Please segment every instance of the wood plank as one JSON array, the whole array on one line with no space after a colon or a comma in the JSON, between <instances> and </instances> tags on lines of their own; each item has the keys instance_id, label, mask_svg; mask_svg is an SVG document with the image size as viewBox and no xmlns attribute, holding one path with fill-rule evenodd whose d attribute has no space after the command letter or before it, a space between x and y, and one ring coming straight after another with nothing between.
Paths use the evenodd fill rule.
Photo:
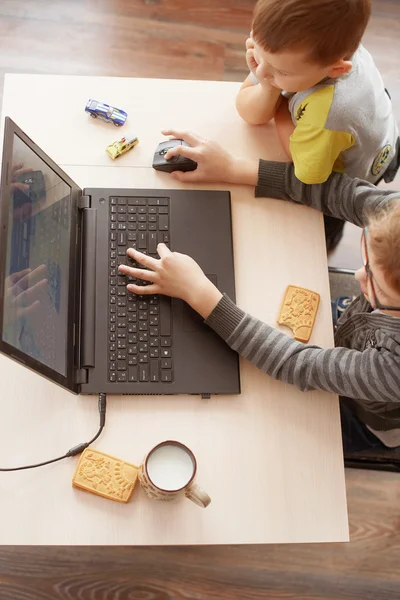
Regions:
<instances>
[{"instance_id":1,"label":"wood plank","mask_svg":"<svg viewBox=\"0 0 400 600\"><path fill-rule=\"evenodd\" d=\"M191 24L228 30L250 31L254 0L242 0L218 2L214 0L203 0L199 2L195 0L128 0L114 0L110 2L106 0L100 0L94 4L88 1L84 2L80 0L61 0L49 3L45 0L3 0L0 7L0 16L12 16L25 19L38 19L48 21L63 21L66 17L73 22L89 21L94 14L95 19L101 19L105 25L115 26L116 22L131 17L146 19L154 23L156 21Z\"/></svg>"}]
</instances>

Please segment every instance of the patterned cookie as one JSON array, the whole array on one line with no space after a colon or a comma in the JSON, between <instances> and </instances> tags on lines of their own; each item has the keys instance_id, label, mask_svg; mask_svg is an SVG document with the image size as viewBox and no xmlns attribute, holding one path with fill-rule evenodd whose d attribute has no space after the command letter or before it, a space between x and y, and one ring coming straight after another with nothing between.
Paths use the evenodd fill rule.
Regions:
<instances>
[{"instance_id":1,"label":"patterned cookie","mask_svg":"<svg viewBox=\"0 0 400 600\"><path fill-rule=\"evenodd\" d=\"M320 295L310 290L303 288L289 285L286 290L278 319L278 324L287 326L293 331L295 339L302 342L307 343L310 339L320 300Z\"/></svg>"},{"instance_id":2,"label":"patterned cookie","mask_svg":"<svg viewBox=\"0 0 400 600\"><path fill-rule=\"evenodd\" d=\"M130 500L137 480L138 470L136 466L93 449L87 447L82 454L77 465L75 473L73 477L72 484L75 488L95 494L114 501L126 503Z\"/></svg>"}]
</instances>

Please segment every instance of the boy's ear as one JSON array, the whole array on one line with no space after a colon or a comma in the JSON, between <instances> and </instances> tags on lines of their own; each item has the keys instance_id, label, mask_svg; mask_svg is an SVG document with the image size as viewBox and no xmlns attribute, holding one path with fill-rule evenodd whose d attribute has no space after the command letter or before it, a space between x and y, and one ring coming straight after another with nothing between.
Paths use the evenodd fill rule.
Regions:
<instances>
[{"instance_id":1,"label":"boy's ear","mask_svg":"<svg viewBox=\"0 0 400 600\"><path fill-rule=\"evenodd\" d=\"M327 75L331 78L336 78L343 75L347 73L351 70L352 66L352 61L348 60L341 59L338 61L333 65L331 67Z\"/></svg>"}]
</instances>

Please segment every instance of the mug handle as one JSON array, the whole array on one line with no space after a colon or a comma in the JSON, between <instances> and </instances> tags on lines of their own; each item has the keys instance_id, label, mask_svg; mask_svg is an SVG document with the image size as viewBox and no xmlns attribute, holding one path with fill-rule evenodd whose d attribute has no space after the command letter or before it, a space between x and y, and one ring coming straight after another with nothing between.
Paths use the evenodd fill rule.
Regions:
<instances>
[{"instance_id":1,"label":"mug handle","mask_svg":"<svg viewBox=\"0 0 400 600\"><path fill-rule=\"evenodd\" d=\"M196 483L192 483L185 491L185 497L192 501L197 505L203 508L205 508L211 503L211 499L207 493Z\"/></svg>"}]
</instances>

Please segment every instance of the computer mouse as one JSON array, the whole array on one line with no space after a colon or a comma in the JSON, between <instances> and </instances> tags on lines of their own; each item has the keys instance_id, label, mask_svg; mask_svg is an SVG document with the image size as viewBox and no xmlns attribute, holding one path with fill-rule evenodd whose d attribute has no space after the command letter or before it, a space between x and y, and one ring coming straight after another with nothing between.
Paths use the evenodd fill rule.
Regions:
<instances>
[{"instance_id":1,"label":"computer mouse","mask_svg":"<svg viewBox=\"0 0 400 600\"><path fill-rule=\"evenodd\" d=\"M152 165L154 169L170 173L174 171L194 171L197 167L197 163L189 158L179 155L175 156L168 160L164 158L169 149L173 148L180 145L191 147L186 142L181 139L173 139L167 141L161 142L158 146L155 152Z\"/></svg>"}]
</instances>

